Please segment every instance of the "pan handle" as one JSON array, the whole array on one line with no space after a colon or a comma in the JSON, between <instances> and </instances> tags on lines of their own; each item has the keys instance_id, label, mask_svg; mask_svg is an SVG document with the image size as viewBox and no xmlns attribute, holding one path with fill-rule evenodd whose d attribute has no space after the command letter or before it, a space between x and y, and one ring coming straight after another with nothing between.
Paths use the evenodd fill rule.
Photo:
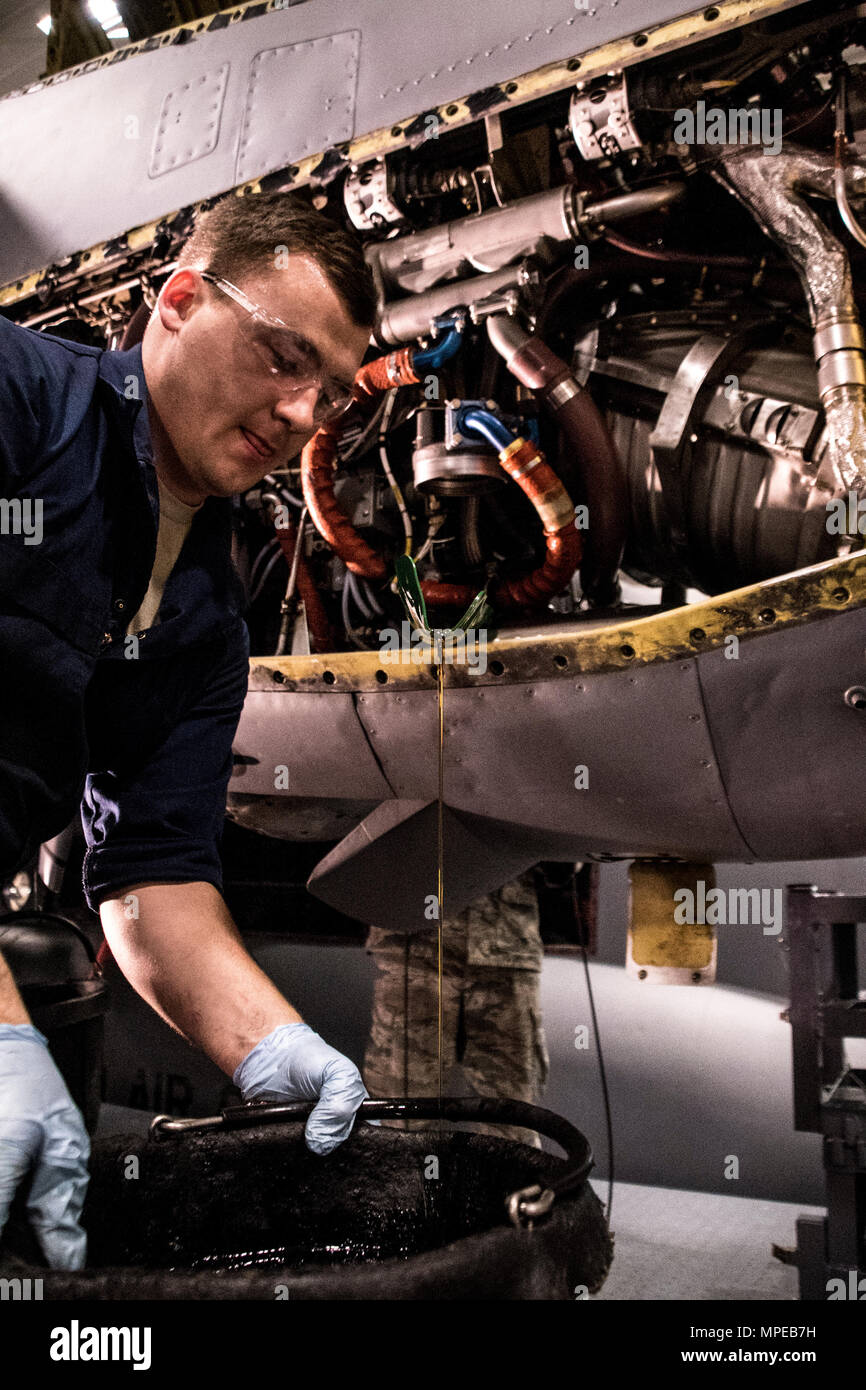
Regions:
<instances>
[{"instance_id":1,"label":"pan handle","mask_svg":"<svg viewBox=\"0 0 866 1390\"><path fill-rule=\"evenodd\" d=\"M548 1214L556 1198L583 1187L594 1165L592 1151L585 1136L559 1114L518 1100L491 1098L428 1098L369 1099L361 1103L357 1114L364 1120L393 1119L438 1119L511 1125L534 1130L558 1143L565 1151L567 1163L546 1181L512 1193L505 1200L512 1223L531 1229L534 1221ZM219 1115L201 1118L181 1119L165 1115L155 1116L150 1128L150 1138L156 1141L215 1130L231 1130L306 1120L318 1101L284 1102L254 1101L225 1108Z\"/></svg>"}]
</instances>

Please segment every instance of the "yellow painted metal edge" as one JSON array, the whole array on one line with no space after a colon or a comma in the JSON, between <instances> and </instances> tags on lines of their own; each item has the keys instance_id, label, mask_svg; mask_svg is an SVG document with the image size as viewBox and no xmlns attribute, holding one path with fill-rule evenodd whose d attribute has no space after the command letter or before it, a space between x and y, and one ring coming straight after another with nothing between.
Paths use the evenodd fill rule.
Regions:
<instances>
[{"instance_id":1,"label":"yellow painted metal edge","mask_svg":"<svg viewBox=\"0 0 866 1390\"><path fill-rule=\"evenodd\" d=\"M575 675L596 674L685 659L724 647L727 639L746 641L866 606L866 549L849 555L691 605L635 620L589 628L577 624L571 633L537 631L487 642L484 648L486 671L458 659L445 666L445 683L452 687L504 685L539 680L573 679ZM417 660L385 661L381 652L354 651L313 656L251 657L251 689L370 691L386 689L434 689L437 683L430 664Z\"/></svg>"},{"instance_id":2,"label":"yellow painted metal edge","mask_svg":"<svg viewBox=\"0 0 866 1390\"><path fill-rule=\"evenodd\" d=\"M509 81L497 84L502 95L501 105L485 105L485 115L528 100L551 95L610 70L617 70L682 46L699 37L759 20L802 4L805 0L723 0L718 4L586 51L569 59L551 63ZM60 271L77 260L76 272L89 273L127 253L117 247L125 241L130 252L142 249L154 241L159 228L187 211L198 211L209 199L171 213L0 287L0 308L5 308L34 295L52 270ZM470 95L369 133L338 147L348 163L360 164L396 151L405 145L405 131L428 114L435 114L444 128L459 127L480 118L472 110ZM229 23L241 22L249 9L261 10L261 0L251 2L177 27L59 73L8 97L26 93L179 41L177 36L184 33L197 34L207 31L215 18L228 16ZM324 150L286 166L285 189L305 186L324 155ZM233 191L238 197L261 192L261 179L238 185ZM285 8L275 0L268 0L264 13ZM276 170L267 174L268 179L284 171Z\"/></svg>"}]
</instances>

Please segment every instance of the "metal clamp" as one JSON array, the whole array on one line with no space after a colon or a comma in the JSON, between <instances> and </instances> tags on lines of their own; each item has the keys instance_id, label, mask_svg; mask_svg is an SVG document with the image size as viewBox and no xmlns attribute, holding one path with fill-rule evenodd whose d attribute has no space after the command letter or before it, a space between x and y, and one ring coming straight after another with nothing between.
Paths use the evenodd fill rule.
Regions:
<instances>
[{"instance_id":1,"label":"metal clamp","mask_svg":"<svg viewBox=\"0 0 866 1390\"><path fill-rule=\"evenodd\" d=\"M671 531L671 539L675 550L682 553L687 546L687 524L682 482L682 466L690 444L698 405L706 388L751 341L768 333L773 324L761 321L743 325L735 334L723 337L708 333L701 335L693 344L681 362L649 439L651 456L658 474Z\"/></svg>"},{"instance_id":2,"label":"metal clamp","mask_svg":"<svg viewBox=\"0 0 866 1390\"><path fill-rule=\"evenodd\" d=\"M551 1188L542 1189L540 1185L536 1184L520 1190L510 1195L505 1201L509 1217L513 1225L532 1230L536 1219L549 1213L552 1208L556 1195Z\"/></svg>"}]
</instances>

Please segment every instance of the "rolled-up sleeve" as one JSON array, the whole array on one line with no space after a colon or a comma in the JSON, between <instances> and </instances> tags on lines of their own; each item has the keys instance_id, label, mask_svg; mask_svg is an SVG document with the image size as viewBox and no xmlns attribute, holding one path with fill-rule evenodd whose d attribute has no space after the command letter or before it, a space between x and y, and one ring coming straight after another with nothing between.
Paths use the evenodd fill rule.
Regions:
<instances>
[{"instance_id":1,"label":"rolled-up sleeve","mask_svg":"<svg viewBox=\"0 0 866 1390\"><path fill-rule=\"evenodd\" d=\"M248 677L249 639L244 626L241 637L233 640L207 677L203 691L153 754L142 763L89 774L82 803L82 820L87 846L83 869L84 894L94 912L104 897L134 883L155 882L176 883L205 881L222 890L220 846L225 814L227 787L232 768L232 745L246 693Z\"/></svg>"}]
</instances>

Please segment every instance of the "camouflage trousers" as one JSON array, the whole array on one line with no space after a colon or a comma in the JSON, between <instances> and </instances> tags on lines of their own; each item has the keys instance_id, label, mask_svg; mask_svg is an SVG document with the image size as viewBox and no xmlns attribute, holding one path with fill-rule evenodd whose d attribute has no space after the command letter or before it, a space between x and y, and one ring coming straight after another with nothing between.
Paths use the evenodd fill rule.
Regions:
<instances>
[{"instance_id":1,"label":"camouflage trousers","mask_svg":"<svg viewBox=\"0 0 866 1390\"><path fill-rule=\"evenodd\" d=\"M442 989L442 1094L516 1099L531 1103L539 1101L549 1070L539 1003L541 954L536 900L519 880L444 922ZM410 935L371 928L367 945L377 964L371 1030L365 1058L364 1079L371 1096L437 1096L439 1069L438 982L438 931ZM541 1146L535 1132L506 1126L473 1124L471 1128ZM394 1122L398 1128L436 1129L437 1121Z\"/></svg>"}]
</instances>

